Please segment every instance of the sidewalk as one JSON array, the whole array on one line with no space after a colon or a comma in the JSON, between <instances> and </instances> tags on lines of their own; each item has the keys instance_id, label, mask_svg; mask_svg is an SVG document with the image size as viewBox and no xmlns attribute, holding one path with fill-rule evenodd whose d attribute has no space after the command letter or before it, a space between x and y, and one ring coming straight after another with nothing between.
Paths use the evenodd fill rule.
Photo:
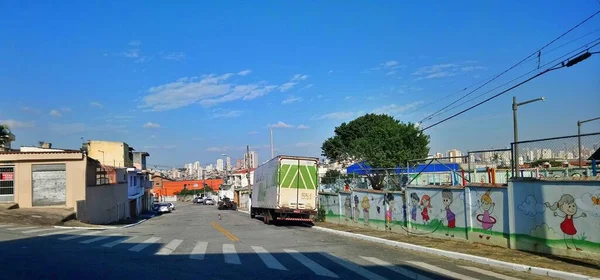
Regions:
<instances>
[{"instance_id":1,"label":"sidewalk","mask_svg":"<svg viewBox=\"0 0 600 280\"><path fill-rule=\"evenodd\" d=\"M465 241L441 239L423 236L407 235L376 230L348 226L324 222L314 222L315 226L334 230L380 238L388 240L401 242L424 247L454 252L522 265L526 266L544 268L561 271L585 275L592 277L600 277L600 258L593 260L547 255L521 251L506 248L475 243L470 243Z\"/></svg>"},{"instance_id":2,"label":"sidewalk","mask_svg":"<svg viewBox=\"0 0 600 280\"><path fill-rule=\"evenodd\" d=\"M9 209L11 210L0 209L0 223L7 223L29 225L44 225L48 226L61 224L75 218L75 213L72 209L58 208L20 208L16 209Z\"/></svg>"}]
</instances>

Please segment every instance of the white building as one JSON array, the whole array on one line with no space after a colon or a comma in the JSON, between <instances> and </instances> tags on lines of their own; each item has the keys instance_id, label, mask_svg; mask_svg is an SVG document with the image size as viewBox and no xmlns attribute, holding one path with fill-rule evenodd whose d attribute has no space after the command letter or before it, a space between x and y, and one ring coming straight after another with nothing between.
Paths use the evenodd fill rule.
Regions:
<instances>
[{"instance_id":1,"label":"white building","mask_svg":"<svg viewBox=\"0 0 600 280\"><path fill-rule=\"evenodd\" d=\"M451 162L462 163L462 159L460 158L451 158L454 157L459 157L462 155L460 151L456 149L452 149L447 152L447 156L451 159L448 160Z\"/></svg>"},{"instance_id":2,"label":"white building","mask_svg":"<svg viewBox=\"0 0 600 280\"><path fill-rule=\"evenodd\" d=\"M231 170L232 168L231 163L231 159L230 157L226 157L226 167L225 165L226 170Z\"/></svg>"},{"instance_id":3,"label":"white building","mask_svg":"<svg viewBox=\"0 0 600 280\"><path fill-rule=\"evenodd\" d=\"M251 152L245 154L244 157L244 168L257 168L258 166L259 161L258 160L258 156L257 152L253 151L249 151Z\"/></svg>"},{"instance_id":4,"label":"white building","mask_svg":"<svg viewBox=\"0 0 600 280\"><path fill-rule=\"evenodd\" d=\"M223 159L217 159L216 163L216 167L217 171L222 171L224 170Z\"/></svg>"}]
</instances>

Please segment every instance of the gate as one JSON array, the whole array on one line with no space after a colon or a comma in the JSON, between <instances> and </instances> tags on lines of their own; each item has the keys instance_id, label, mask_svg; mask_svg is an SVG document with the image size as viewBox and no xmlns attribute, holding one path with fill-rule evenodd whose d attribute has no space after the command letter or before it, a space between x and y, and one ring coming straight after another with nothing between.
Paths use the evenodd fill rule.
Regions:
<instances>
[{"instance_id":1,"label":"gate","mask_svg":"<svg viewBox=\"0 0 600 280\"><path fill-rule=\"evenodd\" d=\"M66 164L42 164L40 165L32 165L32 185L33 189L32 198L32 206L62 206L66 205Z\"/></svg>"},{"instance_id":2,"label":"gate","mask_svg":"<svg viewBox=\"0 0 600 280\"><path fill-rule=\"evenodd\" d=\"M14 202L14 166L0 166L0 202Z\"/></svg>"}]
</instances>

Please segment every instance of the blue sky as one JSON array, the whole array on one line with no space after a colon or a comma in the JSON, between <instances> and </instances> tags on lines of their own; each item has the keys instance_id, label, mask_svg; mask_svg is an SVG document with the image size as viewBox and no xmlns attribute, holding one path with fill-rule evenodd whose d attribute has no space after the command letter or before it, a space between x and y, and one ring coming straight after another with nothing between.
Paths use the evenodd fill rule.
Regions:
<instances>
[{"instance_id":1,"label":"blue sky","mask_svg":"<svg viewBox=\"0 0 600 280\"><path fill-rule=\"evenodd\" d=\"M34 145L41 140L53 142L56 147L78 148L82 138L124 141L151 154L150 164L178 165L199 160L204 164L213 163L223 152L234 158L240 157L246 144L258 151L261 162L269 156L269 125L274 125L276 153L319 156L321 142L333 134L334 126L368 112L388 112L403 121L417 122L467 92L441 100L445 96L501 72L600 9L597 0L581 0L575 5L567 1L374 1L264 1L183 1L179 2L149 1L108 2L100 1L3 1L0 6L0 93L4 101L0 103L0 120L11 125L20 145ZM521 101L545 95L547 102L528 105L519 111L521 140L576 134L576 121L596 117L600 112L600 57L596 55L578 65L547 74L500 98L429 130L432 154L456 148L464 151L508 146L512 138L511 98L514 94ZM600 37L600 15L548 47L541 57L543 64ZM535 58L515 69L473 96L536 68ZM600 121L583 125L583 132L600 132ZM487 95L423 124L430 124L488 96Z\"/></svg>"}]
</instances>

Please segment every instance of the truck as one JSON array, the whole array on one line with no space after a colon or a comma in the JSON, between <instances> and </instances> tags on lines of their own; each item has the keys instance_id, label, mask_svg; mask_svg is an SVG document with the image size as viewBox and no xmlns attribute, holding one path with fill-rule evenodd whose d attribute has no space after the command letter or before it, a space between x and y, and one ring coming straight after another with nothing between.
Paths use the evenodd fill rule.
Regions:
<instances>
[{"instance_id":1,"label":"truck","mask_svg":"<svg viewBox=\"0 0 600 280\"><path fill-rule=\"evenodd\" d=\"M263 223L268 224L274 221L297 221L312 222L311 216L317 214L318 168L319 159L311 157L293 156L280 155L257 167L254 172L254 181L252 187L250 216L254 219L257 215L263 217Z\"/></svg>"}]
</instances>

